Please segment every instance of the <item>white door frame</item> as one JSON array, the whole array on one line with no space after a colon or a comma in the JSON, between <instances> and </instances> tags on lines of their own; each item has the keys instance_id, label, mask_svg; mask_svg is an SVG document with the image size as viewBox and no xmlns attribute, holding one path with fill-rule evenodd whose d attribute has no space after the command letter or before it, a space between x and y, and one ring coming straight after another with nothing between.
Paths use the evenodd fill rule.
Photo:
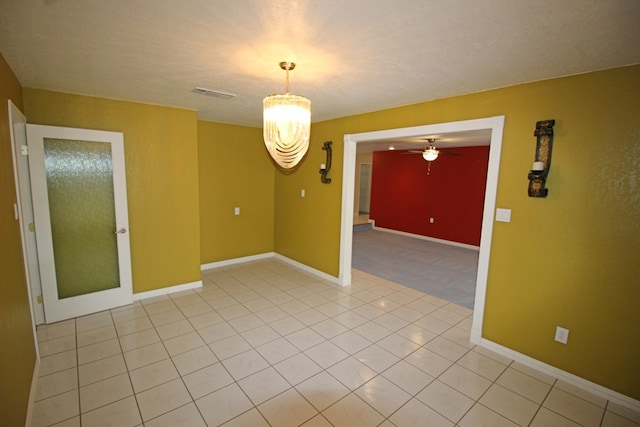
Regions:
<instances>
[{"instance_id":1,"label":"white door frame","mask_svg":"<svg viewBox=\"0 0 640 427\"><path fill-rule=\"evenodd\" d=\"M26 135L26 118L22 113L12 102L8 100L10 131L17 201L18 219L19 219L25 272L33 322L37 325L44 323L44 308L42 303L40 277L37 254L37 249L34 231L30 226L34 223L28 163L25 150L27 146Z\"/></svg>"},{"instance_id":2,"label":"white door frame","mask_svg":"<svg viewBox=\"0 0 640 427\"><path fill-rule=\"evenodd\" d=\"M122 133L97 130L80 129L30 124L26 126L29 151L29 169L31 181L31 190L36 228L36 239L38 247L38 257L46 324L84 315L131 303L133 302L126 181L124 158L124 139ZM51 226L45 165L44 142L46 138L67 140L96 141L109 143L111 148L113 185L116 227L114 231L116 235L120 280L119 287L101 291L60 299L58 295L52 239Z\"/></svg>"},{"instance_id":3,"label":"white door frame","mask_svg":"<svg viewBox=\"0 0 640 427\"><path fill-rule=\"evenodd\" d=\"M505 116L496 116L487 118L411 127L344 135L344 144L341 226L340 250L339 283L343 286L351 285L354 198L355 184L356 158L356 147L358 143L379 140L414 137L430 134L443 134L456 132L482 130L491 130L489 157L483 214L473 317L471 332L471 340L472 344L478 344L482 336L482 329L491 243L492 239L494 215L496 203L497 186Z\"/></svg>"},{"instance_id":4,"label":"white door frame","mask_svg":"<svg viewBox=\"0 0 640 427\"><path fill-rule=\"evenodd\" d=\"M16 211L16 218L19 222L26 282L29 301L33 336L36 356L36 361L40 359L39 347L37 338L36 325L44 322L44 313L43 304L37 303L37 298L41 293L40 289L39 272L37 264L37 254L35 244L35 236L28 229L28 222L24 220L26 216L33 217L30 191L26 191L21 184L21 177L26 173L28 184L28 169L24 171L24 165L29 166L26 160L22 161L18 156L22 156L20 147L26 144L26 133L25 128L26 118L10 99L8 101L8 110L14 174L17 201L14 207ZM33 276L32 265L35 265L35 276ZM23 205L28 201L28 206Z\"/></svg>"}]
</instances>

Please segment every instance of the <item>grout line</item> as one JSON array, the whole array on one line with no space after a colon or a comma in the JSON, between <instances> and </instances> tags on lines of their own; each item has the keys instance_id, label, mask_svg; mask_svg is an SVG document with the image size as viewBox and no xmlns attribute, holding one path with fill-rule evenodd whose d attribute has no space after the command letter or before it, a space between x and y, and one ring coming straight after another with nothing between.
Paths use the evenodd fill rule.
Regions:
<instances>
[{"instance_id":1,"label":"grout line","mask_svg":"<svg viewBox=\"0 0 640 427\"><path fill-rule=\"evenodd\" d=\"M127 377L128 377L132 392L132 396L135 402L139 417L141 422L144 423L144 421L140 407L131 376L131 372L128 367L126 359L124 356L124 350L122 346L116 325L115 319L113 318L113 314L112 310L109 310L114 329L115 329L116 337L118 344L120 348L120 354L122 358L126 371ZM121 400L125 399L131 396L129 396L122 399Z\"/></svg>"}]
</instances>

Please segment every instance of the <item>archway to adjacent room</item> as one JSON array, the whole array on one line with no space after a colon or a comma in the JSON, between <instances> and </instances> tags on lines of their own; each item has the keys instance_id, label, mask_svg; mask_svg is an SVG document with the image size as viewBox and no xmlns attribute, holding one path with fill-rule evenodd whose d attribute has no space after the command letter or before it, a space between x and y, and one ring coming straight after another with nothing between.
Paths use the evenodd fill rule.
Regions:
<instances>
[{"instance_id":1,"label":"archway to adjacent room","mask_svg":"<svg viewBox=\"0 0 640 427\"><path fill-rule=\"evenodd\" d=\"M356 152L357 144L361 143L399 138L408 138L432 134L441 134L482 130L490 130L491 134L486 186L478 263L473 320L471 332L471 341L476 344L480 341L482 328L490 251L492 236L498 177L504 120L504 116L497 116L487 118L387 130L345 135L344 140L344 156L341 225L340 269L339 278L340 284L345 286L351 283L353 213L356 163Z\"/></svg>"}]
</instances>

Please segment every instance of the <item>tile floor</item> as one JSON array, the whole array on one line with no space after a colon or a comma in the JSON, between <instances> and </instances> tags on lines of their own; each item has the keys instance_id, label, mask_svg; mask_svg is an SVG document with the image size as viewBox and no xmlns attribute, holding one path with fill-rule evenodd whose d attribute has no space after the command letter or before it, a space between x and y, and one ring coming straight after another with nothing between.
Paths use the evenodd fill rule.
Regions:
<instances>
[{"instance_id":1,"label":"tile floor","mask_svg":"<svg viewBox=\"0 0 640 427\"><path fill-rule=\"evenodd\" d=\"M471 310L355 270L352 287L340 288L272 258L203 272L202 289L139 301L133 305L38 328L37 333L42 357L32 426L218 426L463 426L640 426L640 415L469 343Z\"/></svg>"}]
</instances>

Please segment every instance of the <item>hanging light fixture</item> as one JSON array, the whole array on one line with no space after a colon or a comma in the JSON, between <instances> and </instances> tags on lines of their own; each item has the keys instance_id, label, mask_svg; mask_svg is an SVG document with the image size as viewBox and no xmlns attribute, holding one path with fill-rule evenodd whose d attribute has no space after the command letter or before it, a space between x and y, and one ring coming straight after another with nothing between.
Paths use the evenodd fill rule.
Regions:
<instances>
[{"instance_id":1,"label":"hanging light fixture","mask_svg":"<svg viewBox=\"0 0 640 427\"><path fill-rule=\"evenodd\" d=\"M263 134L266 147L272 157L278 165L285 169L290 169L297 165L307 152L309 146L310 130L310 100L301 96L289 94L289 72L295 68L295 62L280 62L280 68L286 71L286 93L270 95L263 99Z\"/></svg>"},{"instance_id":2,"label":"hanging light fixture","mask_svg":"<svg viewBox=\"0 0 640 427\"><path fill-rule=\"evenodd\" d=\"M430 138L426 140L429 142L429 147L424 150L422 154L422 155L424 159L425 160L429 162L436 160L439 154L439 152L433 145L434 141L435 143L435 138Z\"/></svg>"},{"instance_id":3,"label":"hanging light fixture","mask_svg":"<svg viewBox=\"0 0 640 427\"><path fill-rule=\"evenodd\" d=\"M436 160L439 154L438 149L437 151L434 147L430 147L426 149L425 149L422 155L424 159L425 160L429 162L432 161Z\"/></svg>"}]
</instances>

